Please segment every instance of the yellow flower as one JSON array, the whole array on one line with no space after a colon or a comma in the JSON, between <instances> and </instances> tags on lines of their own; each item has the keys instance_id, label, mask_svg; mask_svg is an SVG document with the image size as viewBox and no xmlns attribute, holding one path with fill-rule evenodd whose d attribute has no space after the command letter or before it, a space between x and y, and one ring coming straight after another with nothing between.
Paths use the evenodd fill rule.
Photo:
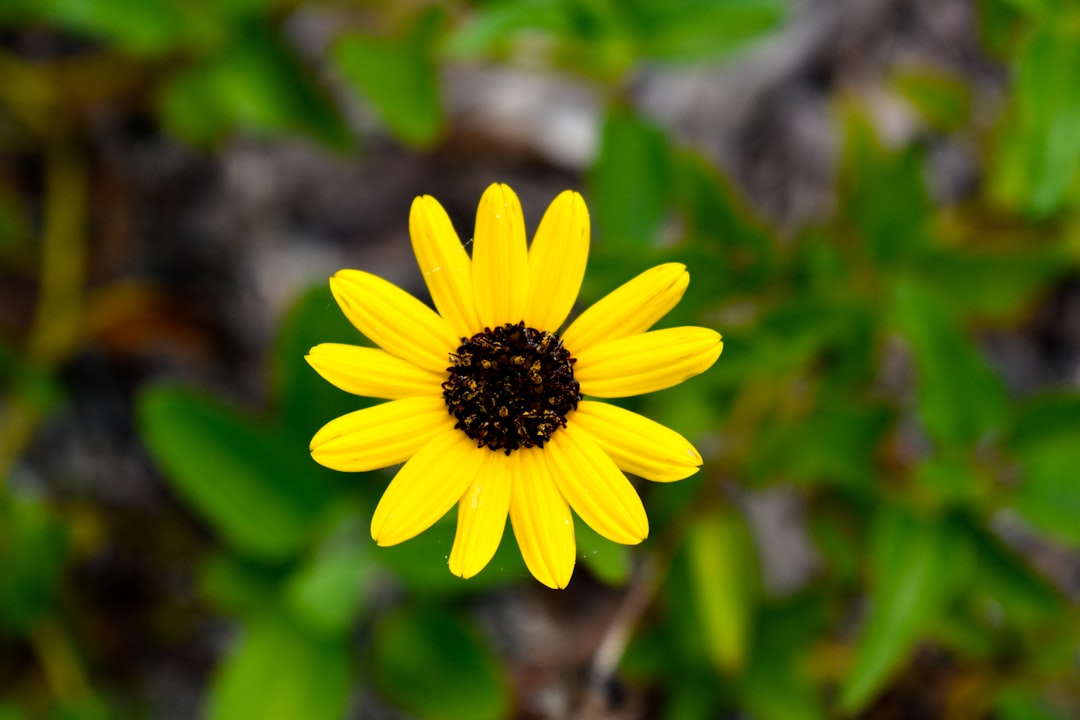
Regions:
<instances>
[{"instance_id":1,"label":"yellow flower","mask_svg":"<svg viewBox=\"0 0 1080 720\"><path fill-rule=\"evenodd\" d=\"M312 348L306 359L321 376L344 391L390 401L340 417L326 424L310 441L314 460L340 471L367 471L404 463L379 501L371 523L372 538L382 547L400 543L424 531L458 503L457 530L448 565L453 573L467 579L482 570L499 546L508 516L529 571L547 587L565 588L575 565L574 512L598 533L617 543L636 544L648 535L648 520L639 496L623 471L657 482L676 481L695 473L703 461L692 445L679 434L643 416L591 398L625 397L668 388L711 367L722 351L721 335L703 327L680 327L646 332L679 302L690 280L684 266L674 263L653 267L604 297L559 333L576 299L585 270L589 243L589 217L580 194L564 191L550 205L528 247L520 203L510 187L496 183L483 194L477 214L472 257L467 254L442 207L431 196L418 197L411 206L410 231L414 251L438 313L388 281L359 270L342 270L329 280L334 296L348 319L379 348L324 343Z\"/></svg>"}]
</instances>

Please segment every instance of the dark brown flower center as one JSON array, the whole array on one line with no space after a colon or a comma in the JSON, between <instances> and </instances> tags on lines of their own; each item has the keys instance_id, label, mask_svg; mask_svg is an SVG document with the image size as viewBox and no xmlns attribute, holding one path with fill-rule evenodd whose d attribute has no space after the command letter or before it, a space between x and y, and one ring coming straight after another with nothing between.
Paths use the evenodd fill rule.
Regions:
<instances>
[{"instance_id":1,"label":"dark brown flower center","mask_svg":"<svg viewBox=\"0 0 1080 720\"><path fill-rule=\"evenodd\" d=\"M566 415L576 408L581 397L578 382L574 379L573 366L575 362L556 335L531 328L520 322L485 330L464 341L451 358L453 365L448 368L449 378L442 386L449 413L457 419L456 427L482 446L509 453L521 447L542 447L557 429L566 425Z\"/></svg>"}]
</instances>

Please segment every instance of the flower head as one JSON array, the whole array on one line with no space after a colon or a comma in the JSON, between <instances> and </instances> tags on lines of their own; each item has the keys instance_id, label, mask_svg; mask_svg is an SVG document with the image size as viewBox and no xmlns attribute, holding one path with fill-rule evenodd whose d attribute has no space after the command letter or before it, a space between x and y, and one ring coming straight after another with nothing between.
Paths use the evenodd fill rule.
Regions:
<instances>
[{"instance_id":1,"label":"flower head","mask_svg":"<svg viewBox=\"0 0 1080 720\"><path fill-rule=\"evenodd\" d=\"M437 311L378 276L356 270L341 270L329 282L344 315L379 348L324 343L312 348L306 359L319 374L344 391L389 401L330 421L311 439L311 453L318 463L341 471L366 471L404 463L383 494L372 519L371 534L380 546L394 545L423 532L457 504L457 530L448 565L454 574L468 578L481 571L498 549L508 516L527 567L538 580L551 587L566 587L575 565L574 512L598 533L617 543L636 544L648 536L648 520L639 496L623 471L654 481L669 482L695 474L702 461L696 449L679 434L643 416L595 399L625 397L668 388L711 367L722 351L721 335L706 328L684 327L647 331L680 300L690 280L684 266L674 263L653 267L607 295L559 332L577 297L588 256L589 216L580 194L566 190L552 202L528 246L520 204L510 187L496 183L483 194L477 214L472 257L467 254L441 205L428 195L415 199L409 219L412 245Z\"/></svg>"}]
</instances>

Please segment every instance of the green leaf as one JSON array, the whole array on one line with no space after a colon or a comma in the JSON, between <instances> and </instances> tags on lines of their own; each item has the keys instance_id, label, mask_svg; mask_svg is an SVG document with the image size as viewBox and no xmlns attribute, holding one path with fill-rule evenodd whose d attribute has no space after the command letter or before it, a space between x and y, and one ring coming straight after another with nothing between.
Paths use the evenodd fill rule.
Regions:
<instances>
[{"instance_id":1,"label":"green leaf","mask_svg":"<svg viewBox=\"0 0 1080 720\"><path fill-rule=\"evenodd\" d=\"M43 503L0 494L0 627L22 634L42 618L53 612L60 581L67 555L67 534L64 527Z\"/></svg>"},{"instance_id":2,"label":"green leaf","mask_svg":"<svg viewBox=\"0 0 1080 720\"><path fill-rule=\"evenodd\" d=\"M240 130L269 135L302 132L333 148L348 149L353 143L352 137L327 93L314 79L276 34L262 24L250 23L235 32L231 40L220 51L176 75L163 89L159 105L165 126L190 142L201 145L212 144L231 132Z\"/></svg>"},{"instance_id":3,"label":"green leaf","mask_svg":"<svg viewBox=\"0 0 1080 720\"><path fill-rule=\"evenodd\" d=\"M78 0L37 0L36 4L27 3L31 18L52 23L111 41L124 51L139 55L156 55L172 49L188 38L187 21L199 22L194 13L186 12L182 5L166 0L148 0L132 3L127 0L96 0L89 2Z\"/></svg>"},{"instance_id":4,"label":"green leaf","mask_svg":"<svg viewBox=\"0 0 1080 720\"><path fill-rule=\"evenodd\" d=\"M757 720L814 720L825 717L820 688L803 660L812 652L812 646L827 629L829 621L823 596L803 595L778 605L761 608L754 645L754 654L744 676L738 681L738 693L742 704Z\"/></svg>"},{"instance_id":5,"label":"green leaf","mask_svg":"<svg viewBox=\"0 0 1080 720\"><path fill-rule=\"evenodd\" d=\"M25 412L38 416L44 415L59 405L64 398L64 390L57 378L53 373L28 360L6 344L0 341L0 389L5 393L5 399L12 403L12 407L18 405Z\"/></svg>"},{"instance_id":6,"label":"green leaf","mask_svg":"<svg viewBox=\"0 0 1080 720\"><path fill-rule=\"evenodd\" d=\"M1059 392L1035 396L1022 405L1015 415L1008 436L1008 444L1013 451L1022 454L1042 447L1067 444L1080 435L1080 393L1069 393Z\"/></svg>"},{"instance_id":7,"label":"green leaf","mask_svg":"<svg viewBox=\"0 0 1080 720\"><path fill-rule=\"evenodd\" d=\"M715 248L716 252L710 255L710 283L700 283L702 291L710 297L734 295L739 292L758 288L768 281L776 270L776 243L766 228L754 218L731 186L723 179L714 166L696 153L682 152L675 155L677 189L675 196L686 224L686 235L691 246ZM692 294L698 291L698 283L692 283L688 291Z\"/></svg>"},{"instance_id":8,"label":"green leaf","mask_svg":"<svg viewBox=\"0 0 1080 720\"><path fill-rule=\"evenodd\" d=\"M245 628L243 637L220 668L214 681L207 714L210 720L248 720L253 717L262 720L339 720L343 717L351 681L350 663L345 638L327 638L309 633L282 617L268 613Z\"/></svg>"},{"instance_id":9,"label":"green leaf","mask_svg":"<svg viewBox=\"0 0 1080 720\"><path fill-rule=\"evenodd\" d=\"M1010 319L1046 287L1047 283L1066 272L1069 261L1055 247L1009 252L963 252L951 249L930 252L913 266L920 284L930 290L958 317L975 313L985 317ZM963 293L955 291L960 287L965 288Z\"/></svg>"},{"instance_id":10,"label":"green leaf","mask_svg":"<svg viewBox=\"0 0 1080 720\"><path fill-rule=\"evenodd\" d=\"M1066 716L1062 710L1052 707L1047 701L1032 690L1025 688L1011 687L1000 693L994 706L994 717L1003 720L1063 720Z\"/></svg>"},{"instance_id":11,"label":"green leaf","mask_svg":"<svg viewBox=\"0 0 1080 720\"><path fill-rule=\"evenodd\" d=\"M672 61L698 61L712 59L727 54L751 41L762 37L779 26L786 14L787 3L780 0L634 0L624 3L632 17L641 56Z\"/></svg>"},{"instance_id":12,"label":"green leaf","mask_svg":"<svg viewBox=\"0 0 1080 720\"><path fill-rule=\"evenodd\" d=\"M27 716L18 706L5 702L7 701L0 700L0 720L27 720L29 716Z\"/></svg>"},{"instance_id":13,"label":"green leaf","mask_svg":"<svg viewBox=\"0 0 1080 720\"><path fill-rule=\"evenodd\" d=\"M221 611L235 616L254 616L266 610L268 598L276 598L280 577L280 569L253 563L233 554L221 552L210 556L202 562L198 569L198 587L201 595Z\"/></svg>"},{"instance_id":14,"label":"green leaf","mask_svg":"<svg viewBox=\"0 0 1080 720\"><path fill-rule=\"evenodd\" d=\"M431 7L418 15L415 22L402 37L389 39L368 37L361 35L348 35L339 40L333 49L332 58L347 80L371 102L390 131L404 142L421 147L432 145L442 128L442 110L434 45L443 24L443 13L438 7Z\"/></svg>"},{"instance_id":15,"label":"green leaf","mask_svg":"<svg viewBox=\"0 0 1080 720\"><path fill-rule=\"evenodd\" d=\"M602 132L601 151L591 176L591 189L593 200L590 210L598 239L612 251L620 254L658 245L660 231L667 214L671 196L672 176L666 140L662 132L626 111L613 109L606 118Z\"/></svg>"},{"instance_id":16,"label":"green leaf","mask_svg":"<svg viewBox=\"0 0 1080 720\"><path fill-rule=\"evenodd\" d=\"M923 179L922 158L915 148L910 147L898 152L885 148L879 140L873 127L859 109L845 108L845 145L840 179L841 217L849 218L877 267L889 270L923 253L930 245L928 222L932 210Z\"/></svg>"},{"instance_id":17,"label":"green leaf","mask_svg":"<svg viewBox=\"0 0 1080 720\"><path fill-rule=\"evenodd\" d=\"M50 709L49 720L110 720L115 716L109 709L105 702L98 698L91 695L87 695L62 701Z\"/></svg>"},{"instance_id":18,"label":"green leaf","mask_svg":"<svg viewBox=\"0 0 1080 720\"><path fill-rule=\"evenodd\" d=\"M474 628L457 614L442 606L418 606L397 611L381 620L375 628L372 649L372 668L377 685L388 698L412 715L430 720L495 720L506 716L509 709L509 692L497 660Z\"/></svg>"},{"instance_id":19,"label":"green leaf","mask_svg":"<svg viewBox=\"0 0 1080 720\"><path fill-rule=\"evenodd\" d=\"M957 590L968 580L969 560L962 537L949 524L915 518L897 509L887 508L878 517L871 541L870 567L872 571L869 614L859 637L854 662L841 687L840 706L845 713L858 713L870 703L904 661L920 639L929 632Z\"/></svg>"},{"instance_id":20,"label":"green leaf","mask_svg":"<svg viewBox=\"0 0 1080 720\"><path fill-rule=\"evenodd\" d=\"M476 576L467 580L454 575L449 571L448 562L455 533L454 514L450 513L433 527L414 538L392 547L377 548L373 558L380 566L388 570L412 592L421 597L434 597L476 592L481 589L502 585L529 577L509 526L505 532L500 545L487 567Z\"/></svg>"},{"instance_id":21,"label":"green leaf","mask_svg":"<svg viewBox=\"0 0 1080 720\"><path fill-rule=\"evenodd\" d=\"M1064 542L1080 548L1080 475L1077 471L1080 466L1080 448L1075 439L1069 443L1047 444L1025 451L1022 456L1022 481L1011 501L1011 505L1041 530Z\"/></svg>"},{"instance_id":22,"label":"green leaf","mask_svg":"<svg viewBox=\"0 0 1080 720\"><path fill-rule=\"evenodd\" d=\"M917 109L927 122L937 130L945 132L957 130L967 121L971 106L971 93L969 87L960 77L939 69L909 67L899 71L892 78L893 85L898 92Z\"/></svg>"},{"instance_id":23,"label":"green leaf","mask_svg":"<svg viewBox=\"0 0 1080 720\"><path fill-rule=\"evenodd\" d=\"M347 515L322 540L308 560L289 581L285 588L285 597L289 608L307 625L313 629L332 635L345 633L365 609L368 599L368 582L377 571L372 559L374 549L365 524L355 515Z\"/></svg>"},{"instance_id":24,"label":"green leaf","mask_svg":"<svg viewBox=\"0 0 1080 720\"><path fill-rule=\"evenodd\" d=\"M286 429L306 443L323 425L337 417L374 404L374 400L353 395L335 387L321 377L304 359L311 348L319 343L369 344L344 316L325 283L305 292L296 300L283 321L275 342L273 354L273 384L278 412Z\"/></svg>"},{"instance_id":25,"label":"green leaf","mask_svg":"<svg viewBox=\"0 0 1080 720\"><path fill-rule=\"evenodd\" d=\"M972 463L970 459L961 454L936 455L919 464L914 471L914 478L921 490L926 493L934 505L952 505L963 506L976 505L987 496L989 482Z\"/></svg>"},{"instance_id":26,"label":"green leaf","mask_svg":"<svg viewBox=\"0 0 1080 720\"><path fill-rule=\"evenodd\" d=\"M569 36L574 32L570 3L545 0L516 0L507 2L493 2L477 7L468 21L450 34L445 43L445 48L451 55L464 58L504 54L518 32L544 33L556 36Z\"/></svg>"},{"instance_id":27,"label":"green leaf","mask_svg":"<svg viewBox=\"0 0 1080 720\"><path fill-rule=\"evenodd\" d=\"M1062 616L1067 606L1062 596L1047 580L1037 573L1025 559L1007 547L995 536L987 530L974 522L969 522L962 528L975 553L977 580L970 585L970 592L993 600L995 611L1000 610L1009 621L1019 626L1030 626L1035 625L1054 626L1063 620Z\"/></svg>"},{"instance_id":28,"label":"green leaf","mask_svg":"<svg viewBox=\"0 0 1080 720\"><path fill-rule=\"evenodd\" d=\"M807 483L831 483L855 488L868 486L876 480L876 467L879 444L891 424L892 413L882 406L849 405L838 397L826 393L822 405L789 421L767 425L755 440L746 468L748 476L768 482L783 477Z\"/></svg>"},{"instance_id":29,"label":"green leaf","mask_svg":"<svg viewBox=\"0 0 1080 720\"><path fill-rule=\"evenodd\" d=\"M1021 468L1021 481L1009 502L1031 522L1045 532L1065 542L1080 546L1080 504L1076 499L1080 490L1080 476L1076 473L1080 464L1080 444L1075 440L1080 434L1080 396L1060 394L1036 398L1024 406L1017 418L1009 438L1011 447L1018 457Z\"/></svg>"},{"instance_id":30,"label":"green leaf","mask_svg":"<svg viewBox=\"0 0 1080 720\"><path fill-rule=\"evenodd\" d=\"M691 585L700 624L701 639L714 665L723 673L739 673L747 659L748 645L758 587L755 552L750 534L743 520L734 510L724 507L692 522L686 537Z\"/></svg>"},{"instance_id":31,"label":"green leaf","mask_svg":"<svg viewBox=\"0 0 1080 720\"><path fill-rule=\"evenodd\" d=\"M1015 106L1002 135L995 173L991 176L993 193L1002 202L1037 217L1047 216L1061 206L1080 166L1080 83L1074 82L1080 70L1080 17L1073 8L1052 14L1030 31L1013 67L1015 79Z\"/></svg>"},{"instance_id":32,"label":"green leaf","mask_svg":"<svg viewBox=\"0 0 1080 720\"><path fill-rule=\"evenodd\" d=\"M895 322L910 344L918 371L918 402L920 415L927 429L936 439L948 444L974 444L992 430L1001 428L1004 423L1007 405L1004 390L1000 382L979 356L973 344L937 299L916 284L902 281L896 285L893 300Z\"/></svg>"},{"instance_id":33,"label":"green leaf","mask_svg":"<svg viewBox=\"0 0 1080 720\"><path fill-rule=\"evenodd\" d=\"M623 585L629 580L631 569L631 555L627 546L614 543L601 536L584 522L577 522L575 526L575 538L579 557L595 577L608 585L619 586Z\"/></svg>"},{"instance_id":34,"label":"green leaf","mask_svg":"<svg viewBox=\"0 0 1080 720\"><path fill-rule=\"evenodd\" d=\"M498 0L484 3L474 11L469 22L449 36L445 45L446 52L452 56L469 58L482 57L504 58L515 54L519 47L533 60L560 69L609 82L615 81L628 71L635 58L635 41L626 14L621 6L608 0Z\"/></svg>"},{"instance_id":35,"label":"green leaf","mask_svg":"<svg viewBox=\"0 0 1080 720\"><path fill-rule=\"evenodd\" d=\"M204 516L229 544L244 553L263 559L282 559L296 554L307 542L326 500L319 484L310 481L314 469L305 447L286 442L277 434L198 394L165 387L151 387L142 393L139 403L140 430L152 453L180 495Z\"/></svg>"}]
</instances>

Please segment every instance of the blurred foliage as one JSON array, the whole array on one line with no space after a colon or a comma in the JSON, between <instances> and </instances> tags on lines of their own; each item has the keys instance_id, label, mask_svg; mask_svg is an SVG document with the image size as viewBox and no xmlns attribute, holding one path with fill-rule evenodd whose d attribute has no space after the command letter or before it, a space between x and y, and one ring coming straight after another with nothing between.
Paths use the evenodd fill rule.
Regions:
<instances>
[{"instance_id":1,"label":"blurred foliage","mask_svg":"<svg viewBox=\"0 0 1080 720\"><path fill-rule=\"evenodd\" d=\"M343 153L355 153L361 137L346 120L348 106L368 106L388 134L420 152L437 146L448 131L442 95L446 69L459 62L528 63L586 78L605 100L598 156L585 177L596 238L582 300L593 300L654 262L684 261L694 277L686 299L666 322L713 325L724 333L727 350L715 368L694 382L629 403L699 441L707 456L701 475L672 486L643 487L654 530L642 548L617 547L580 527L578 585L586 573L619 593L646 598L617 671L673 719L718 717L737 707L763 720L861 715L893 693L917 691L943 698L950 717L1065 718L1080 713L1076 659L1080 626L1076 603L1034 565L1035 547L1080 553L1080 393L1063 387L1027 398L1013 395L979 343L982 330L1014 328L1077 267L1080 254L1080 9L1065 0L979 0L982 42L1010 72L1001 121L973 123L973 93L963 76L933 67L900 67L885 86L935 133L966 133L983 151L984 184L964 205L940 206L927 191L925 148L883 144L859 100L840 96L835 105L842 159L833 217L787 237L750 215L719 170L645 117L627 98L626 85L643 65L716 62L783 23L787 8L780 0L496 0L476 3L314 4L268 0L8 0L0 5L4 33L48 32L70 39L75 56L34 60L0 49L0 148L43 157L43 212L32 218L9 185L0 181L0 270L37 277L39 312L27 332L2 328L0 362L0 719L139 717L119 688L93 673L97 650L78 631L77 569L91 543L75 505L13 484L21 454L52 411L67 402L60 372L85 339L78 326L84 298L86 168L73 143L91 105L136 102L170 133L209 152L236 133L285 138L299 134ZM515 677L475 622L480 599L495 588L534 587L509 540L481 576L464 583L446 572L454 518L398 548L374 549L365 529L388 473L346 478L311 463L306 444L321 423L367 403L326 385L302 361L310 345L358 340L323 287L300 296L277 332L264 411L254 416L202 391L154 382L141 387L135 415L145 446L173 491L213 534L213 548L197 559L200 600L238 629L213 672L204 712L210 718L341 718L372 693L416 718L467 720L513 716ZM817 564L811 577L791 592L769 592L761 576L761 541L745 508L758 491L793 494ZM320 57L301 56L288 34L290 20L309 6L342 16ZM1027 552L1000 529L1004 523L1025 528Z\"/></svg>"}]
</instances>

